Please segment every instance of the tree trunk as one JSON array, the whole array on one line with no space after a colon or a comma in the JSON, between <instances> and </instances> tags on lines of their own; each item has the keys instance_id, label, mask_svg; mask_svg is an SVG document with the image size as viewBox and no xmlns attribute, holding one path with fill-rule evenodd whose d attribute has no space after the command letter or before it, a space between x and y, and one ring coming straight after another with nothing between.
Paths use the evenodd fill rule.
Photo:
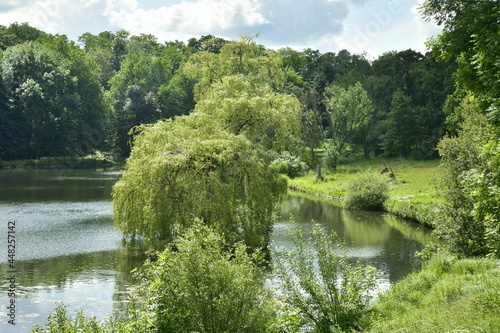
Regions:
<instances>
[{"instance_id":1,"label":"tree trunk","mask_svg":"<svg viewBox=\"0 0 500 333\"><path fill-rule=\"evenodd\" d=\"M366 160L370 160L370 154L367 141L366 138L365 133L363 133L362 136L364 152L365 158Z\"/></svg>"},{"instance_id":2,"label":"tree trunk","mask_svg":"<svg viewBox=\"0 0 500 333\"><path fill-rule=\"evenodd\" d=\"M319 180L323 181L324 179L322 175L321 168L321 164L318 163L317 166L317 180Z\"/></svg>"}]
</instances>

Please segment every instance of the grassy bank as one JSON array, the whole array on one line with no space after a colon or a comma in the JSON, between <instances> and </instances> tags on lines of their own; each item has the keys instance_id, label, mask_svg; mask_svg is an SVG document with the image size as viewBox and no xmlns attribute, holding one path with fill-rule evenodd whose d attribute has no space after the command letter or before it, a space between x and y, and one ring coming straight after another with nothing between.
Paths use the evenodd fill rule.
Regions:
<instances>
[{"instance_id":1,"label":"grassy bank","mask_svg":"<svg viewBox=\"0 0 500 333\"><path fill-rule=\"evenodd\" d=\"M0 169L25 168L53 169L68 168L84 168L117 166L124 162L99 154L96 155L90 155L78 157L44 157L37 159L31 159L8 161L0 161Z\"/></svg>"},{"instance_id":2,"label":"grassy bank","mask_svg":"<svg viewBox=\"0 0 500 333\"><path fill-rule=\"evenodd\" d=\"M437 193L435 184L438 171L439 160L427 161L411 161L403 159L375 159L373 160L362 160L339 165L336 172L324 169L322 171L324 181L316 180L316 172L311 171L304 176L289 180L289 185L304 190L336 197L343 197L348 183L362 173L379 174L381 178L387 179L389 175L380 173L384 163L394 171L397 180L390 182L390 197L385 206L386 210L396 215L416 221L428 226L433 226L434 217L439 203L443 200Z\"/></svg>"},{"instance_id":3,"label":"grassy bank","mask_svg":"<svg viewBox=\"0 0 500 333\"><path fill-rule=\"evenodd\" d=\"M425 264L420 272L412 274L392 287L389 293L375 304L370 320L372 323L369 332L430 332L500 332L500 261L491 259L459 259L450 255L438 255Z\"/></svg>"}]
</instances>

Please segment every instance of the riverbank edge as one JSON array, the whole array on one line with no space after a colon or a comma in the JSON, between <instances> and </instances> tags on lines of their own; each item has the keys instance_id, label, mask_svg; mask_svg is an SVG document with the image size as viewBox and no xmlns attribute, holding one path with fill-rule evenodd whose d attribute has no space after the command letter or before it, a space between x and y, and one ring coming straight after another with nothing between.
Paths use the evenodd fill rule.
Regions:
<instances>
[{"instance_id":1,"label":"riverbank edge","mask_svg":"<svg viewBox=\"0 0 500 333\"><path fill-rule=\"evenodd\" d=\"M70 169L100 168L111 167L120 167L124 165L124 161L112 158L92 156L76 157L66 156L68 157L44 157L37 159L30 159L7 161L0 160L0 170L5 169Z\"/></svg>"},{"instance_id":2,"label":"riverbank edge","mask_svg":"<svg viewBox=\"0 0 500 333\"><path fill-rule=\"evenodd\" d=\"M384 212L389 213L398 217L415 222L423 226L432 229L436 228L433 222L437 217L438 211L429 207L413 203L410 201L400 201L393 199L389 199L384 205ZM291 191L301 193L310 196L331 201L333 204L341 206L342 197L322 194L299 188L295 185L288 184L288 190Z\"/></svg>"}]
</instances>

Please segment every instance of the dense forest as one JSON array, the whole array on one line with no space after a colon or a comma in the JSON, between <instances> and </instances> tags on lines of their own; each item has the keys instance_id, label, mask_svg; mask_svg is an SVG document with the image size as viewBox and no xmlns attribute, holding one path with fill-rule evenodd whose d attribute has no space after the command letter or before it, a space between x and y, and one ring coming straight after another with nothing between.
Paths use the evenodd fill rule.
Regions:
<instances>
[{"instance_id":1,"label":"dense forest","mask_svg":"<svg viewBox=\"0 0 500 333\"><path fill-rule=\"evenodd\" d=\"M187 43L176 41L161 43L152 35L131 36L127 31L103 32L97 35L85 33L75 42L62 35L51 35L25 24L13 24L8 27L0 27L1 70L0 93L0 158L4 160L31 159L49 156L84 156L97 151L116 158L123 158L129 156L131 139L130 130L139 125L188 114L194 109L196 102L194 87L200 83L200 76L194 73L195 60L206 54L218 54L235 42L209 35L190 39ZM245 37L246 42L256 46L251 51L234 49L229 52L253 52L239 57L260 56L271 57L285 76L285 82L275 90L293 96L301 102L303 143L309 148L322 147L325 139L336 139L340 135L333 129L327 100L333 86L347 88L359 83L366 92L373 107L366 115L363 124L358 124L345 133L340 134L343 141L341 145L324 147L337 150L336 154L361 154L369 158L370 154L408 157L421 159L437 157L436 144L446 132L453 129L454 124L446 123L447 114L443 109L446 99L455 90L452 76L456 69L455 61L440 62L431 52L424 55L414 51L388 52L373 61L368 61L363 54L352 54L347 51L321 53L311 49L297 51L287 47L275 51L254 43L258 40Z\"/></svg>"}]
</instances>

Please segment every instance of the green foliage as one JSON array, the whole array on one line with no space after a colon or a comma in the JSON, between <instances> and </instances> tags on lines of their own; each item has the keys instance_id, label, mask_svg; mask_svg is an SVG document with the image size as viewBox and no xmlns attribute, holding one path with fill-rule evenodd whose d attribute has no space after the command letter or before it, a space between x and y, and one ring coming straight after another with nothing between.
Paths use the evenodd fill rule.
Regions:
<instances>
[{"instance_id":1,"label":"green foliage","mask_svg":"<svg viewBox=\"0 0 500 333\"><path fill-rule=\"evenodd\" d=\"M346 192L342 202L344 208L348 209L367 210L383 210L385 201L388 199L389 188L386 179L379 176L365 173L354 179L347 185Z\"/></svg>"},{"instance_id":2,"label":"green foliage","mask_svg":"<svg viewBox=\"0 0 500 333\"><path fill-rule=\"evenodd\" d=\"M163 84L159 87L157 100L158 106L164 117L169 118L176 116L189 114L195 107L193 88L194 90L195 81L184 76L181 71L177 71L172 78L167 84Z\"/></svg>"},{"instance_id":3,"label":"green foliage","mask_svg":"<svg viewBox=\"0 0 500 333\"><path fill-rule=\"evenodd\" d=\"M481 103L483 111L488 110L494 122L498 125L500 118L500 107L499 103L500 81L498 77L500 66L497 55L499 47L498 28L498 19L500 12L500 7L497 1L488 0L468 2L457 0L426 0L421 7L421 12L425 18L435 20L438 24L443 25L443 32L429 43L439 58L444 60L457 59L458 69L456 79L460 87L472 92Z\"/></svg>"},{"instance_id":4,"label":"green foliage","mask_svg":"<svg viewBox=\"0 0 500 333\"><path fill-rule=\"evenodd\" d=\"M36 324L30 332L33 333L98 333L125 332L121 323L111 319L107 321L99 321L94 317L89 317L85 316L82 309L76 310L76 318L71 318L68 314L66 309L68 306L61 303L57 303L54 313L50 314L47 319L48 323L44 325Z\"/></svg>"},{"instance_id":5,"label":"green foliage","mask_svg":"<svg viewBox=\"0 0 500 333\"><path fill-rule=\"evenodd\" d=\"M391 127L398 125L394 121L398 120L405 126L404 131L410 132L413 148L413 155L418 158L437 158L435 148L438 141L444 133L444 124L446 116L442 108L448 94L453 93L454 85L452 75L456 68L456 64L452 61L442 63L437 61L436 57L431 54L423 55L412 50L407 50L399 52L389 52L385 53L372 62L373 75L367 78L363 83L371 98L375 109L366 139L378 154L386 153L385 148L393 147L381 145L388 131L392 131L391 137L404 140L403 136L398 134L399 128ZM407 105L398 103L402 109L392 111L393 115L389 116L394 95L399 89L408 100ZM408 127L408 123L417 129L416 133L412 133ZM393 155L402 155L393 149L389 153ZM391 138L388 143L394 140ZM407 117L405 112L409 113Z\"/></svg>"},{"instance_id":6,"label":"green foliage","mask_svg":"<svg viewBox=\"0 0 500 333\"><path fill-rule=\"evenodd\" d=\"M440 187L447 201L441 209L441 217L438 221L437 234L452 251L469 255L483 255L487 253L487 247L485 237L486 230L482 216L474 216L475 204L481 204L477 192L479 188L477 176L487 172L488 156L483 153L482 147L488 142L488 138L492 135L491 129L488 125L486 117L478 113L478 107L474 98L470 97L464 99L460 107L464 119L458 132L458 136L453 138L443 138L438 147L442 159Z\"/></svg>"},{"instance_id":7,"label":"green foliage","mask_svg":"<svg viewBox=\"0 0 500 333\"><path fill-rule=\"evenodd\" d=\"M303 162L297 157L291 155L288 151L284 151L272 161L270 165L270 169L277 172L282 174L286 174L288 177L293 178L304 175L307 170L307 165Z\"/></svg>"},{"instance_id":8,"label":"green foliage","mask_svg":"<svg viewBox=\"0 0 500 333\"><path fill-rule=\"evenodd\" d=\"M239 40L222 45L219 53L214 53L207 50L198 53L190 57L183 69L184 74L188 77L194 79L198 82L195 88L195 96L197 101L202 98L206 90L210 88L212 84L218 81L224 83L223 77L244 76L250 83L264 83L275 89L282 87L285 81L285 73L281 65L279 57L275 52L267 51L262 47L256 44L252 37L244 36Z\"/></svg>"},{"instance_id":9,"label":"green foliage","mask_svg":"<svg viewBox=\"0 0 500 333\"><path fill-rule=\"evenodd\" d=\"M455 0L426 0L420 8L425 18L436 20L438 24L443 25L443 32L429 43L440 59L447 60L456 60L458 66L456 82L461 94L449 99L450 123L456 124L463 119L457 138L446 138L441 141L439 149L443 157L445 174L442 181L447 201L443 210L444 214L438 230L447 243L456 252L471 255L499 255L500 230L499 225L499 204L498 177L499 173L498 154L498 125L500 121L499 93L500 89L498 53L499 45L497 22L500 12L500 7L496 1L484 1L466 2ZM453 110L452 103L456 104L459 99L462 103Z\"/></svg>"},{"instance_id":10,"label":"green foliage","mask_svg":"<svg viewBox=\"0 0 500 333\"><path fill-rule=\"evenodd\" d=\"M302 141L309 150L310 154L308 164L313 169L317 167L318 161L314 150L324 143L325 136L322 116L319 110L319 96L312 89L301 96L301 102L304 106L305 109L302 113L302 119L301 123L302 131Z\"/></svg>"},{"instance_id":11,"label":"green foliage","mask_svg":"<svg viewBox=\"0 0 500 333\"><path fill-rule=\"evenodd\" d=\"M184 227L189 227L193 217L199 218L225 236L227 241L231 243L244 240L249 247L260 247L265 245L270 235L275 210L278 197L286 188L282 178L268 170L264 158L245 137L227 133L215 124L205 123L201 127L194 116L178 117L175 121L159 122L152 126L142 126L142 132L136 138L134 147L121 180L114 186L114 199L113 203L116 224L126 234L131 236L140 235L153 244L168 242Z\"/></svg>"},{"instance_id":12,"label":"green foliage","mask_svg":"<svg viewBox=\"0 0 500 333\"><path fill-rule=\"evenodd\" d=\"M339 156L343 154L347 143L355 134L365 132L368 124L373 113L373 107L367 93L363 88L359 82L353 86L346 89L336 85L329 86L325 90L325 99L324 101L326 109L330 116L332 136L332 149L334 150L333 167L335 169L337 165L337 160L335 156Z\"/></svg>"},{"instance_id":13,"label":"green foliage","mask_svg":"<svg viewBox=\"0 0 500 333\"><path fill-rule=\"evenodd\" d=\"M210 81L212 73L205 73L206 68L196 75L209 75L210 77L198 77L199 82L212 84L204 88L204 95L199 97L195 109L189 116L179 117L173 120L136 128L136 141L123 176L114 189L114 204L115 220L119 228L131 237L142 236L149 242L168 242L184 227L188 227L194 217L199 218L222 234L229 243L244 241L250 247L255 248L265 246L269 238L277 201L285 186L283 178L268 169L267 150L279 151L288 148L299 130L300 108L298 101L292 96L274 92L269 81L258 81L260 70L255 63L264 62L278 69L278 64L272 64L272 57L261 56L258 48L251 43L234 42L225 45L219 54L205 53L207 57L220 57L233 64L235 72L243 71L239 74L219 77L217 81ZM240 48L250 53L236 59L231 50ZM231 68L226 64L224 68L227 72ZM265 75L274 75L267 71Z\"/></svg>"},{"instance_id":14,"label":"green foliage","mask_svg":"<svg viewBox=\"0 0 500 333\"><path fill-rule=\"evenodd\" d=\"M30 26L26 23L18 24L20 23L14 23L7 27L0 25L0 50L6 50L8 47L30 41L34 41L41 37L42 37L46 34L44 32L36 28Z\"/></svg>"},{"instance_id":15,"label":"green foliage","mask_svg":"<svg viewBox=\"0 0 500 333\"><path fill-rule=\"evenodd\" d=\"M166 57L160 57L154 58L147 56L141 56L137 54L129 53L121 64L120 71L109 81L110 85L109 97L112 102L116 117L116 145L121 156L127 156L130 152L129 139L129 131L135 126L143 124L153 123L165 117L167 112L163 112L159 107L158 98L158 93L161 87L168 87L168 84L173 75L175 64L172 60ZM165 98L164 88L162 92L163 98ZM162 103L162 107L169 106Z\"/></svg>"},{"instance_id":16,"label":"green foliage","mask_svg":"<svg viewBox=\"0 0 500 333\"><path fill-rule=\"evenodd\" d=\"M498 154L499 147L498 142L494 140L490 140L488 144L483 149L482 153L489 157L488 164L486 170L481 173L476 171L471 173L468 177L470 181L469 185L466 189L470 198L474 201L474 208L472 212L475 220L483 221L485 230L484 237L485 243L488 250L488 255L500 258L500 189L500 158Z\"/></svg>"},{"instance_id":17,"label":"green foliage","mask_svg":"<svg viewBox=\"0 0 500 333\"><path fill-rule=\"evenodd\" d=\"M335 148L330 146L325 151L322 161L326 167L330 168L332 170L336 170L337 168L337 164L340 157L339 153Z\"/></svg>"},{"instance_id":18,"label":"green foliage","mask_svg":"<svg viewBox=\"0 0 500 333\"><path fill-rule=\"evenodd\" d=\"M154 313L150 331L155 332L267 332L266 328L272 317L272 301L262 284L262 270L257 266L260 261L260 255L257 251L252 255L247 254L247 248L241 243L235 244L234 249L225 242L223 237L200 223L196 223L159 256L158 260L146 264L143 275L145 281L146 309L151 309Z\"/></svg>"},{"instance_id":19,"label":"green foliage","mask_svg":"<svg viewBox=\"0 0 500 333\"><path fill-rule=\"evenodd\" d=\"M371 291L375 288L379 273L374 267L365 267L360 264L355 265L348 262L341 245L336 235L327 235L319 225L315 224L313 228L312 241L314 252L306 247L304 235L298 227L292 232L295 250L284 257L277 257L277 267L283 282L286 295L285 301L293 307L297 308L303 316L303 330L316 332L332 332L357 330L362 328L362 318L368 306Z\"/></svg>"},{"instance_id":20,"label":"green foliage","mask_svg":"<svg viewBox=\"0 0 500 333\"><path fill-rule=\"evenodd\" d=\"M110 111L103 99L103 92L99 84L95 63L77 47L69 43L66 38L46 37L38 43L30 42L9 47L2 55L0 74L4 84L9 106L4 116L9 127L4 135L7 140L6 145L11 147L4 153L7 159L53 156L84 155L91 153L105 141L111 117Z\"/></svg>"},{"instance_id":21,"label":"green foliage","mask_svg":"<svg viewBox=\"0 0 500 333\"><path fill-rule=\"evenodd\" d=\"M458 259L454 256L441 254L436 256L426 263L420 272L412 274L392 287L390 291L380 300L375 304L371 327L367 332L460 332L496 332L500 330L500 276L498 261L489 259Z\"/></svg>"},{"instance_id":22,"label":"green foliage","mask_svg":"<svg viewBox=\"0 0 500 333\"><path fill-rule=\"evenodd\" d=\"M382 140L381 145L385 153L389 156L398 156L409 157L413 151L417 150L418 146L421 141L424 134L423 129L419 124L421 123L419 109L413 106L409 97L404 94L401 90L397 90L393 95L390 109L387 120L384 122L386 130L384 134L381 136Z\"/></svg>"},{"instance_id":23,"label":"green foliage","mask_svg":"<svg viewBox=\"0 0 500 333\"><path fill-rule=\"evenodd\" d=\"M224 77L221 82L216 81L197 103L193 114L200 118L202 122L210 122L215 117L223 130L236 135L243 135L255 144L269 150L278 151L288 149L293 142L297 141L300 125L300 105L297 99L292 96L275 92L267 81L252 82L247 76L239 74Z\"/></svg>"}]
</instances>

